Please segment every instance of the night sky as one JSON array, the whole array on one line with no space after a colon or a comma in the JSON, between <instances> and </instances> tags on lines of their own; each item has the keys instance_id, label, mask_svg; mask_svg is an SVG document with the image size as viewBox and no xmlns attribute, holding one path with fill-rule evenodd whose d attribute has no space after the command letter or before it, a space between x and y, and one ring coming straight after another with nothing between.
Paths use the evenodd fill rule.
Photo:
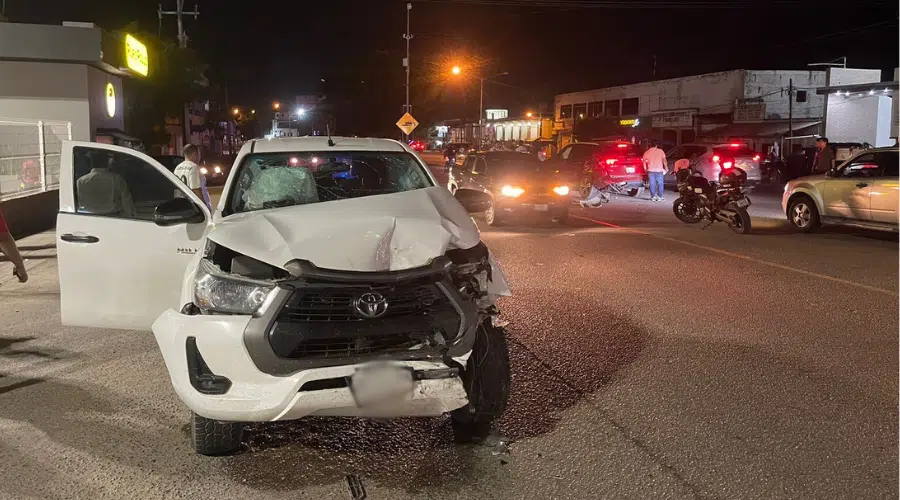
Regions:
<instances>
[{"instance_id":1,"label":"night sky","mask_svg":"<svg viewBox=\"0 0 900 500\"><path fill-rule=\"evenodd\" d=\"M514 113L543 102L550 104L555 93L652 80L655 55L657 79L739 68L766 69L804 69L808 63L825 62L847 55L849 66L889 70L898 65L898 13L896 0L840 2L724 0L436 0L412 2L412 105L419 120L478 117L478 81L449 75L451 64L462 64L468 75L510 73L485 86L485 107L509 107ZM208 75L212 81L227 84L233 104L263 108L273 100L311 92L321 92L356 109L352 133L366 134L389 130L400 114L404 98L402 58L405 50L405 1L306 0L261 2L199 0L200 18L185 20L190 43L212 65ZM175 0L131 0L127 2L84 0L6 0L6 14L12 21L57 24L64 20L91 21L111 30L137 20L146 31L157 32L157 3L174 10ZM163 20L163 35L175 38L175 18Z\"/></svg>"}]
</instances>

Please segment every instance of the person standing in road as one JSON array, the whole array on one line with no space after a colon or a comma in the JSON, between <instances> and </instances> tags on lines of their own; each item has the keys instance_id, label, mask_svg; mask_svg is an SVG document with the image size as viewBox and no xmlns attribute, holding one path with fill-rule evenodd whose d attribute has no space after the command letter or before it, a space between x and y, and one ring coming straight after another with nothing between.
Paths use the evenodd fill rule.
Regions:
<instances>
[{"instance_id":1,"label":"person standing in road","mask_svg":"<svg viewBox=\"0 0 900 500\"><path fill-rule=\"evenodd\" d=\"M17 277L19 281L23 283L29 279L25 268L24 261L21 255L14 239L10 233L1 212L0 215L0 250L14 266L13 274Z\"/></svg>"},{"instance_id":2,"label":"person standing in road","mask_svg":"<svg viewBox=\"0 0 900 500\"><path fill-rule=\"evenodd\" d=\"M664 176L668 169L666 156L664 151L658 147L658 141L652 138L650 142L650 147L644 154L642 158L649 177L651 201L664 201L663 192Z\"/></svg>"},{"instance_id":3,"label":"person standing in road","mask_svg":"<svg viewBox=\"0 0 900 500\"><path fill-rule=\"evenodd\" d=\"M174 168L174 175L181 180L196 194L203 200L207 207L211 209L211 204L205 177L202 173L199 165L200 157L199 147L192 144L187 144L183 149L183 153L185 160Z\"/></svg>"},{"instance_id":4,"label":"person standing in road","mask_svg":"<svg viewBox=\"0 0 900 500\"><path fill-rule=\"evenodd\" d=\"M829 140L825 137L819 137L815 143L817 151L815 155L812 171L812 175L819 174L825 174L833 167L834 159L834 155L829 145Z\"/></svg>"}]
</instances>

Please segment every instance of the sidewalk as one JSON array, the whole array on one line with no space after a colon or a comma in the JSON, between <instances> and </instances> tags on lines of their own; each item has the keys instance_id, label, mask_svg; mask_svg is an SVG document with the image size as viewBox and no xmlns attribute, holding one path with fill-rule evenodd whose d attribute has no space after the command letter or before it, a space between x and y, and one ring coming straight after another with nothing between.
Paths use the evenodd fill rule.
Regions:
<instances>
[{"instance_id":1,"label":"sidewalk","mask_svg":"<svg viewBox=\"0 0 900 500\"><path fill-rule=\"evenodd\" d=\"M56 236L55 229L53 229L17 240L17 244L25 262L26 270L31 274L31 269L56 260ZM17 282L17 278L13 275L13 266L6 257L0 254L0 286L8 283Z\"/></svg>"}]
</instances>

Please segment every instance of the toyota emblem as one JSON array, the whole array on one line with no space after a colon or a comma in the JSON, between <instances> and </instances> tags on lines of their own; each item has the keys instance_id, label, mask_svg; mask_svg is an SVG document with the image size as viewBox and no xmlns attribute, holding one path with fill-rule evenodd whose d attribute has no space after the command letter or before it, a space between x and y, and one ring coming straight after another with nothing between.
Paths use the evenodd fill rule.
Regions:
<instances>
[{"instance_id":1,"label":"toyota emblem","mask_svg":"<svg viewBox=\"0 0 900 500\"><path fill-rule=\"evenodd\" d=\"M353 301L353 306L357 315L362 318L367 319L374 319L382 316L387 312L388 304L384 296L376 292L367 292L362 294Z\"/></svg>"}]
</instances>

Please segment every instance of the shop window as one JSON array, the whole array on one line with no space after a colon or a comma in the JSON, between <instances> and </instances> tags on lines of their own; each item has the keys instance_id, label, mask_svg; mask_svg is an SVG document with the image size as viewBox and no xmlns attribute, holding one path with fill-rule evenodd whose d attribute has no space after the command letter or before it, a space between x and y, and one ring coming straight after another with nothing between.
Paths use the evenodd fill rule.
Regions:
<instances>
[{"instance_id":1,"label":"shop window","mask_svg":"<svg viewBox=\"0 0 900 500\"><path fill-rule=\"evenodd\" d=\"M639 98L631 98L627 99L623 99L621 102L621 114L624 116L631 116L639 114Z\"/></svg>"},{"instance_id":2,"label":"shop window","mask_svg":"<svg viewBox=\"0 0 900 500\"><path fill-rule=\"evenodd\" d=\"M605 106L606 116L616 117L620 116L620 100L605 100Z\"/></svg>"},{"instance_id":3,"label":"shop window","mask_svg":"<svg viewBox=\"0 0 900 500\"><path fill-rule=\"evenodd\" d=\"M559 118L561 119L565 119L572 118L572 105L562 105L559 109Z\"/></svg>"},{"instance_id":4,"label":"shop window","mask_svg":"<svg viewBox=\"0 0 900 500\"><path fill-rule=\"evenodd\" d=\"M587 117L586 113L587 113L587 104L575 104L574 107L574 117L577 119L583 119Z\"/></svg>"},{"instance_id":5,"label":"shop window","mask_svg":"<svg viewBox=\"0 0 900 500\"><path fill-rule=\"evenodd\" d=\"M603 101L592 102L588 103L588 117L594 118L602 116L603 105Z\"/></svg>"},{"instance_id":6,"label":"shop window","mask_svg":"<svg viewBox=\"0 0 900 500\"><path fill-rule=\"evenodd\" d=\"M805 90L800 90L796 92L796 102L801 103L806 102L807 100L807 91Z\"/></svg>"}]
</instances>

